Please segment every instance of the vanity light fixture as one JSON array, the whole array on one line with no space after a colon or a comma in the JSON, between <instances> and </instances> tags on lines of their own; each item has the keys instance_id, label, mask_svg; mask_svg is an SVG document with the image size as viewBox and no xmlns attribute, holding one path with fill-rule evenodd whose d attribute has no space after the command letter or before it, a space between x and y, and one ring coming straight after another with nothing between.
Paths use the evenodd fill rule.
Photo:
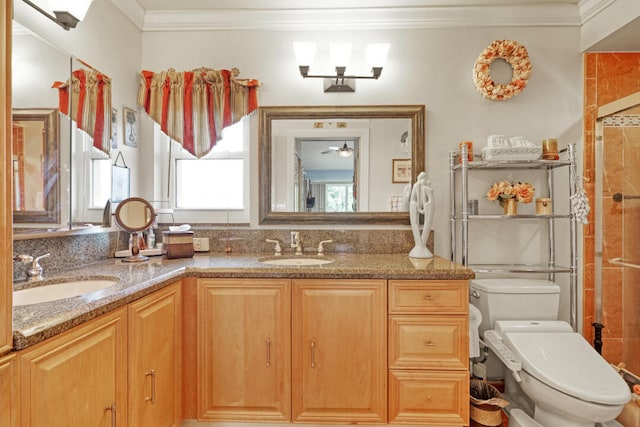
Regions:
<instances>
[{"instance_id":1,"label":"vanity light fixture","mask_svg":"<svg viewBox=\"0 0 640 427\"><path fill-rule=\"evenodd\" d=\"M30 0L23 0L23 2L27 4L66 30L73 28L84 18L93 0L48 0L49 7L53 12L54 16Z\"/></svg>"},{"instance_id":2,"label":"vanity light fixture","mask_svg":"<svg viewBox=\"0 0 640 427\"><path fill-rule=\"evenodd\" d=\"M300 73L303 78L324 78L324 92L355 92L355 79L373 79L377 80L381 75L382 71L389 49L389 44L370 44L366 46L367 61L371 68L372 74L366 76L350 75L346 75L346 70L350 60L351 52L351 45L348 43L338 43L330 44L330 52L332 64L335 64L336 75L315 75L309 74L310 67L314 60L316 49L316 44L312 42L294 42L294 50Z\"/></svg>"}]
</instances>

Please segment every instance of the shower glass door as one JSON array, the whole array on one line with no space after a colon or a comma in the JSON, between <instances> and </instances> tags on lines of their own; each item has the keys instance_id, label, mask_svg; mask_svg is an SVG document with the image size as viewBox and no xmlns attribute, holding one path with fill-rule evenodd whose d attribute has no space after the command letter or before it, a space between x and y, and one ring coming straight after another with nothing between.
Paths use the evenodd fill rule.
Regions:
<instances>
[{"instance_id":1,"label":"shower glass door","mask_svg":"<svg viewBox=\"0 0 640 427\"><path fill-rule=\"evenodd\" d=\"M596 184L596 299L596 321L604 325L602 332L603 343L602 354L612 364L624 363L627 370L640 375L640 183L640 105L636 105L598 120L596 168L599 174Z\"/></svg>"}]
</instances>

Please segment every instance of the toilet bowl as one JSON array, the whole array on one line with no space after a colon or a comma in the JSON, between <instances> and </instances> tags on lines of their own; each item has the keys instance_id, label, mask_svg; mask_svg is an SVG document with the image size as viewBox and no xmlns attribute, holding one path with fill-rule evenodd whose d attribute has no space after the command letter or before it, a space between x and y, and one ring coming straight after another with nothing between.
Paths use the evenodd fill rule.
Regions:
<instances>
[{"instance_id":1,"label":"toilet bowl","mask_svg":"<svg viewBox=\"0 0 640 427\"><path fill-rule=\"evenodd\" d=\"M546 427L592 427L598 422L605 422L616 418L630 398L628 386L614 370L587 342L580 334L574 333L570 325L561 321L496 321L495 331L505 346L520 364L522 368L516 373L520 381L506 381L506 395L516 395L523 393L533 402L535 407L533 415L535 421Z\"/></svg>"},{"instance_id":2,"label":"toilet bowl","mask_svg":"<svg viewBox=\"0 0 640 427\"><path fill-rule=\"evenodd\" d=\"M470 302L481 311L482 321L479 330L484 342L491 350L490 355L507 369L502 372L505 382L505 398L543 427L593 427L597 423L607 422L616 418L631 397L628 386L609 364L567 323L557 320L560 293L558 285L550 281L530 279L475 279L470 282Z\"/></svg>"}]
</instances>

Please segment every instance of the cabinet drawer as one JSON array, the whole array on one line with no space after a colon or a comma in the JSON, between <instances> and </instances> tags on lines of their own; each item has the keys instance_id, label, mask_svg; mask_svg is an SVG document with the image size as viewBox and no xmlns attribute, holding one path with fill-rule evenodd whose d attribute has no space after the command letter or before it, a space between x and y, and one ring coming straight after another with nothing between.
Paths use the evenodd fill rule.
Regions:
<instances>
[{"instance_id":1,"label":"cabinet drawer","mask_svg":"<svg viewBox=\"0 0 640 427\"><path fill-rule=\"evenodd\" d=\"M468 373L462 372L441 373L425 371L389 371L389 423L429 424L434 425L469 425L469 380Z\"/></svg>"},{"instance_id":2,"label":"cabinet drawer","mask_svg":"<svg viewBox=\"0 0 640 427\"><path fill-rule=\"evenodd\" d=\"M468 357L468 341L467 337L468 325L466 316L431 317L427 316L397 316L390 316L388 328L389 334L389 368L394 369L426 369L430 368L467 370Z\"/></svg>"},{"instance_id":3,"label":"cabinet drawer","mask_svg":"<svg viewBox=\"0 0 640 427\"><path fill-rule=\"evenodd\" d=\"M468 311L468 281L431 281L409 280L390 280L388 291L389 311L391 314L396 313L411 313L415 314L428 313L441 313L466 314Z\"/></svg>"}]
</instances>

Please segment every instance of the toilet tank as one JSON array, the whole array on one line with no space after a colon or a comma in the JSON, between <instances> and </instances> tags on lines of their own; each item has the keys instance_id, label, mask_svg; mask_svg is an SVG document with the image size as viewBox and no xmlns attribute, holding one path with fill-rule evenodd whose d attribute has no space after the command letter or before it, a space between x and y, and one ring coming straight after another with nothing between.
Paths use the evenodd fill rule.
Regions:
<instances>
[{"instance_id":1,"label":"toilet tank","mask_svg":"<svg viewBox=\"0 0 640 427\"><path fill-rule=\"evenodd\" d=\"M479 327L480 337L487 329L493 329L496 321L501 320L555 320L558 316L560 293L560 286L548 280L508 278L506 279L475 279L470 282L470 295L469 302L477 307L482 314L482 321Z\"/></svg>"}]
</instances>

